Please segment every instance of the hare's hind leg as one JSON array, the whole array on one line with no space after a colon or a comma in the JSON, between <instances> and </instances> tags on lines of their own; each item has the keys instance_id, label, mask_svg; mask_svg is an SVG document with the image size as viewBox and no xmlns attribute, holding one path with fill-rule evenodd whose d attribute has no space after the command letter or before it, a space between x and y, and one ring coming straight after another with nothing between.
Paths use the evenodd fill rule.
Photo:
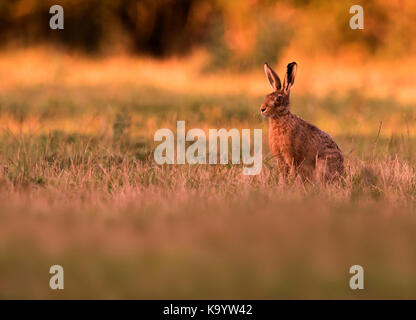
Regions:
<instances>
[{"instance_id":1,"label":"hare's hind leg","mask_svg":"<svg viewBox=\"0 0 416 320\"><path fill-rule=\"evenodd\" d=\"M328 163L328 159L324 158L317 158L316 161L315 169L314 174L314 178L316 182L323 182L327 181L328 177L329 168Z\"/></svg>"},{"instance_id":2,"label":"hare's hind leg","mask_svg":"<svg viewBox=\"0 0 416 320\"><path fill-rule=\"evenodd\" d=\"M343 175L344 171L343 158L341 154L337 152L338 153L331 153L323 157L317 157L316 162L315 177L318 181L327 182L333 181L339 179Z\"/></svg>"}]
</instances>

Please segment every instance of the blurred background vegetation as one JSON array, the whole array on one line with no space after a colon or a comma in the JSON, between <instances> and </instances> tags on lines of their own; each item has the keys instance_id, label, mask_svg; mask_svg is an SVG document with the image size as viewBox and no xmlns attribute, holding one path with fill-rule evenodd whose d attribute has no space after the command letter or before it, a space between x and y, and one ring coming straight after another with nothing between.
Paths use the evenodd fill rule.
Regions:
<instances>
[{"instance_id":1,"label":"blurred background vegetation","mask_svg":"<svg viewBox=\"0 0 416 320\"><path fill-rule=\"evenodd\" d=\"M415 68L416 1L406 0L325 1L321 0L227 0L123 0L0 0L0 298L405 298L416 297L416 79ZM345 154L346 174L344 181L333 186L305 185L299 181L282 181L267 145L268 122L259 115L259 106L270 89L263 72L263 61L268 61L282 78L287 62L298 61L299 68L290 104L293 112L331 134ZM260 176L244 177L240 166L158 166L153 160L155 130L168 127L175 132L177 120L186 120L186 128L262 128L264 165ZM360 263L365 269L366 291L358 293L348 289L349 266ZM61 263L65 269L65 292L55 292L49 289L49 266ZM49 8L56 3L64 7L65 30L49 29ZM356 3L364 7L364 30L349 29L350 7Z\"/></svg>"},{"instance_id":2,"label":"blurred background vegetation","mask_svg":"<svg viewBox=\"0 0 416 320\"><path fill-rule=\"evenodd\" d=\"M266 61L275 61L287 46L292 45L310 54L335 54L349 46L370 54L393 58L415 52L414 44L411 40L416 31L416 5L410 0L385 1L379 0L367 0L362 2L365 14L365 29L359 32L349 29L349 8L357 1L291 0L282 1L266 0L232 1L222 0L124 0L62 0L58 3L65 9L65 29L58 32L49 28L49 7L57 3L55 0L18 0L14 1L0 0L0 46L23 46L38 45L43 43L57 45L63 48L90 54L127 52L133 54L147 55L162 57L187 54L197 47L207 47L212 55L210 67L222 67L226 66L247 69Z\"/></svg>"}]
</instances>

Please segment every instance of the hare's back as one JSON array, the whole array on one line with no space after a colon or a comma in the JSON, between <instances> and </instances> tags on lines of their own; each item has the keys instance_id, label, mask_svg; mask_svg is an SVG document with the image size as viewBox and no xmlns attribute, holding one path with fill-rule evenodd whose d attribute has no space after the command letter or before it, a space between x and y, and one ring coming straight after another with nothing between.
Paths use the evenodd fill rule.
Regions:
<instances>
[{"instance_id":1,"label":"hare's back","mask_svg":"<svg viewBox=\"0 0 416 320\"><path fill-rule=\"evenodd\" d=\"M330 135L316 126L304 120L299 118L301 124L304 128L304 135L306 136L306 140L309 140L311 146L317 153L321 154L331 152L336 152L341 153L341 150Z\"/></svg>"}]
</instances>

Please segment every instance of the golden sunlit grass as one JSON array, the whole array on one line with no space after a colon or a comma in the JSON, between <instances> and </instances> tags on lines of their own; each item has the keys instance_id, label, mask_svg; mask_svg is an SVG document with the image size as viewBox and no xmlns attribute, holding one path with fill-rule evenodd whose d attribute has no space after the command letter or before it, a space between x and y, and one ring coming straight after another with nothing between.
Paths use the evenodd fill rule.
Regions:
<instances>
[{"instance_id":1,"label":"golden sunlit grass","mask_svg":"<svg viewBox=\"0 0 416 320\"><path fill-rule=\"evenodd\" d=\"M101 58L94 62L85 58L36 49L15 54L1 53L0 70L9 65L19 66L1 74L0 105L0 298L400 298L416 297L415 213L416 187L414 99L406 95L413 79L397 80L407 71L400 69L385 82L390 67L370 63L364 68L352 67L343 79L321 68L335 68L336 60L319 65L322 75L315 77L308 71L319 69L311 61L301 59L297 82L292 95L293 111L328 131L340 145L346 157L346 175L341 181L330 185L305 184L298 180L282 181L267 148L267 124L258 114L258 106L269 89L262 73L235 75L228 73L203 74L200 70L204 57L201 53L184 60L153 61L142 58ZM161 127L175 128L176 120L186 120L186 128L263 128L264 162L261 174L253 177L244 176L240 166L159 166L153 160L153 133ZM348 289L349 266L361 264L365 271L365 290L357 293ZM65 271L65 291L57 292L49 290L49 266L62 264ZM363 90L363 83L355 80L369 77L371 91ZM381 94L384 89L395 94Z\"/></svg>"}]
</instances>

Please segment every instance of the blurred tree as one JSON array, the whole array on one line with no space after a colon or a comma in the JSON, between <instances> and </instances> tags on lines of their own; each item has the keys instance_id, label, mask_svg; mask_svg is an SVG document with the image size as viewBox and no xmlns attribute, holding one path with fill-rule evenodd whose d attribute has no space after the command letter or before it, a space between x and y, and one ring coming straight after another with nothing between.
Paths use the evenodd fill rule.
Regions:
<instances>
[{"instance_id":1,"label":"blurred tree","mask_svg":"<svg viewBox=\"0 0 416 320\"><path fill-rule=\"evenodd\" d=\"M323 0L249 0L245 1L227 0L60 0L59 4L65 9L65 30L50 30L49 25L49 8L58 2L54 0L0 0L0 46L16 45L27 46L47 43L61 46L67 49L91 53L124 50L130 53L147 54L159 57L184 54L196 46L207 47L212 56L211 67L229 67L243 69L268 61L275 61L289 44L295 44L299 50L305 50L309 54L323 52L331 54L341 52L345 46L356 46L369 53L388 52L392 55L408 54L416 50L412 35L416 32L416 2L412 0L367 0L362 4L364 8L364 30L350 30L349 25L349 7L356 3L352 0L331 2Z\"/></svg>"},{"instance_id":2,"label":"blurred tree","mask_svg":"<svg viewBox=\"0 0 416 320\"><path fill-rule=\"evenodd\" d=\"M159 56L185 52L195 44L199 43L210 17L211 7L215 7L215 3L202 0L162 0L158 1L150 0L90 0L86 1L76 0L62 0L58 2L65 9L65 29L58 31L50 29L48 23L50 18L49 7L57 2L53 0L38 1L28 0L18 0L14 1L0 0L0 41L2 45L10 43L22 45L30 45L42 43L57 43L71 48L93 53L98 51L103 47L109 47L106 43L114 41L127 39L125 46L133 52L143 52ZM199 27L194 27L192 19L198 19ZM202 16L199 11L200 6L206 13Z\"/></svg>"}]
</instances>

